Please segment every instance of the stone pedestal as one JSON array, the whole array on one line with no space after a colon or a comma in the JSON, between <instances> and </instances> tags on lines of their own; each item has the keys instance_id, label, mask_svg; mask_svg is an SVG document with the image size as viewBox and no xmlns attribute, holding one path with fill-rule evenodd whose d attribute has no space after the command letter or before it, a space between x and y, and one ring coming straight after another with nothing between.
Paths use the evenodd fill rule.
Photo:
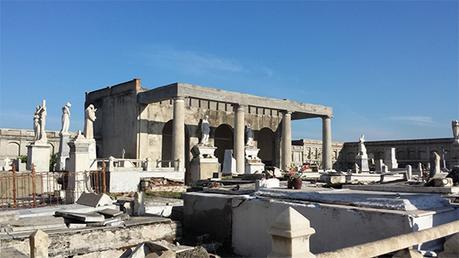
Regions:
<instances>
[{"instance_id":1,"label":"stone pedestal","mask_svg":"<svg viewBox=\"0 0 459 258\"><path fill-rule=\"evenodd\" d=\"M193 158L190 164L189 179L188 184L192 184L200 180L204 180L214 178L215 172L217 176L216 178L221 178L220 167L218 160L214 155L216 147L200 145L195 145L192 149Z\"/></svg>"},{"instance_id":2,"label":"stone pedestal","mask_svg":"<svg viewBox=\"0 0 459 258\"><path fill-rule=\"evenodd\" d=\"M359 173L364 172L369 172L368 156L366 155L357 155L356 159L356 163L358 167L358 171L355 171Z\"/></svg>"},{"instance_id":3,"label":"stone pedestal","mask_svg":"<svg viewBox=\"0 0 459 258\"><path fill-rule=\"evenodd\" d=\"M67 167L69 172L68 175L66 187L66 194L65 198L67 203L71 203L76 201L82 193L89 192L88 188L89 182L89 174L90 166L89 153L89 149L91 144L91 140L85 139L83 135L79 134L72 142L71 140L68 144L70 148L69 157Z\"/></svg>"},{"instance_id":4,"label":"stone pedestal","mask_svg":"<svg viewBox=\"0 0 459 258\"><path fill-rule=\"evenodd\" d=\"M91 170L97 170L97 162L93 162L97 159L96 150L96 143L95 139L91 139L87 140L89 142L88 151L88 155L89 165Z\"/></svg>"},{"instance_id":5,"label":"stone pedestal","mask_svg":"<svg viewBox=\"0 0 459 258\"><path fill-rule=\"evenodd\" d=\"M258 158L258 155L259 149L254 147L246 147L245 150L245 174L253 174L257 172L260 173L264 171L265 167L264 163L261 162L261 159Z\"/></svg>"},{"instance_id":6,"label":"stone pedestal","mask_svg":"<svg viewBox=\"0 0 459 258\"><path fill-rule=\"evenodd\" d=\"M60 144L58 156L58 160L56 166L56 170L59 171L65 171L66 169L66 161L69 156L70 149L68 144L70 139L70 134L68 133L60 133Z\"/></svg>"},{"instance_id":7,"label":"stone pedestal","mask_svg":"<svg viewBox=\"0 0 459 258\"><path fill-rule=\"evenodd\" d=\"M230 175L235 174L237 173L236 168L236 161L234 157L233 156L233 150L231 149L227 149L226 151L225 149L224 158L223 167L222 171L223 175Z\"/></svg>"},{"instance_id":8,"label":"stone pedestal","mask_svg":"<svg viewBox=\"0 0 459 258\"><path fill-rule=\"evenodd\" d=\"M27 146L28 152L27 166L27 170L32 170L32 164L34 164L36 173L37 172L48 172L49 170L50 159L51 151L51 145L47 143L41 143L37 141L37 142L31 144Z\"/></svg>"},{"instance_id":9,"label":"stone pedestal","mask_svg":"<svg viewBox=\"0 0 459 258\"><path fill-rule=\"evenodd\" d=\"M86 139L81 135L74 140L69 142L68 144L70 148L69 155L68 168L69 172L76 172L89 171L90 167L89 148L90 150L91 141Z\"/></svg>"}]
</instances>

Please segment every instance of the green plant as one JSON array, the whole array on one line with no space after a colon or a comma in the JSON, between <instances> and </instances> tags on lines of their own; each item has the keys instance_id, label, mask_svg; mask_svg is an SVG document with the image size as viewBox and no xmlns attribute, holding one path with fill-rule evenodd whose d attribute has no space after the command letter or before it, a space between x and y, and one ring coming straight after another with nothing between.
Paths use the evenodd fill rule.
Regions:
<instances>
[{"instance_id":1,"label":"green plant","mask_svg":"<svg viewBox=\"0 0 459 258\"><path fill-rule=\"evenodd\" d=\"M58 160L58 155L59 154L55 153L50 156L49 171L54 171L55 165L57 164Z\"/></svg>"},{"instance_id":2,"label":"green plant","mask_svg":"<svg viewBox=\"0 0 459 258\"><path fill-rule=\"evenodd\" d=\"M27 163L28 156L26 155L19 155L18 158L21 162L22 163Z\"/></svg>"}]
</instances>

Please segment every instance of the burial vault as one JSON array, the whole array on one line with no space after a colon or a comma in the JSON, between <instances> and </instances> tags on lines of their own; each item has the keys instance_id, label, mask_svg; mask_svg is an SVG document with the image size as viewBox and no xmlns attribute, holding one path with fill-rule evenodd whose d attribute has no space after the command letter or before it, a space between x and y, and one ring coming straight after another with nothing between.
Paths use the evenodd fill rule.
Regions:
<instances>
[{"instance_id":1,"label":"burial vault","mask_svg":"<svg viewBox=\"0 0 459 258\"><path fill-rule=\"evenodd\" d=\"M162 167L171 166L182 172L189 164L191 148L200 141L199 122L208 114L211 130L209 142L217 148L215 154L221 164L226 149L233 149L237 171L244 171L244 128L249 122L254 132L254 143L260 150L259 156L265 164L280 167L284 169L288 168L292 161L291 120L321 118L323 134L323 168L332 169L331 148L331 128L332 108L320 105L301 103L285 99L269 98L182 83L175 83L153 89L145 89L138 78L133 80L87 93L85 106L93 104L97 109L94 131L97 147L98 157L122 157L134 159L144 159L149 158Z\"/></svg>"}]
</instances>

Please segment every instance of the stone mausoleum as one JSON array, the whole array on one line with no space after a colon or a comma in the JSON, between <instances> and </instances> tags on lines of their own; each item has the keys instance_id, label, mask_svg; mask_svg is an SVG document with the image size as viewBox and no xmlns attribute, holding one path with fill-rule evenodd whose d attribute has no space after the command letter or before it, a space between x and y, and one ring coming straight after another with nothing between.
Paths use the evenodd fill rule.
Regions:
<instances>
[{"instance_id":1,"label":"stone mausoleum","mask_svg":"<svg viewBox=\"0 0 459 258\"><path fill-rule=\"evenodd\" d=\"M123 83L86 93L86 106L92 104L97 108L96 119L94 126L98 157L122 157L134 159L144 159L149 158L157 162L158 166L172 166L181 171L188 167L191 157L190 149L199 142L200 132L200 121L208 114L211 128L209 143L217 147L215 155L221 165L223 162L225 150L233 148L237 171L244 171L245 126L250 123L254 134L254 145L261 150L258 155L264 164L287 169L292 163L291 120L321 118L323 127L322 155L324 169L332 169L331 150L331 126L332 108L326 106L301 103L289 100L269 98L181 83L175 83L153 89L147 89L142 86L139 78Z\"/></svg>"}]
</instances>

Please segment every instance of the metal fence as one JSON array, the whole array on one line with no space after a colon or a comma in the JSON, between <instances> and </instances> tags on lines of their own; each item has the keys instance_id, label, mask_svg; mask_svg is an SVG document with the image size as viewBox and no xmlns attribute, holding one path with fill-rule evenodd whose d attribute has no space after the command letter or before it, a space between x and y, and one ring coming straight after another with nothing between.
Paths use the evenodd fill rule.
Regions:
<instances>
[{"instance_id":1,"label":"metal fence","mask_svg":"<svg viewBox=\"0 0 459 258\"><path fill-rule=\"evenodd\" d=\"M21 208L31 208L49 205L53 205L67 203L73 201L68 197L77 196L85 191L100 193L106 192L107 185L106 167L104 163L102 170L82 172L35 172L34 167L32 171L22 172L17 172L14 165L10 171L0 172L0 209Z\"/></svg>"}]
</instances>

